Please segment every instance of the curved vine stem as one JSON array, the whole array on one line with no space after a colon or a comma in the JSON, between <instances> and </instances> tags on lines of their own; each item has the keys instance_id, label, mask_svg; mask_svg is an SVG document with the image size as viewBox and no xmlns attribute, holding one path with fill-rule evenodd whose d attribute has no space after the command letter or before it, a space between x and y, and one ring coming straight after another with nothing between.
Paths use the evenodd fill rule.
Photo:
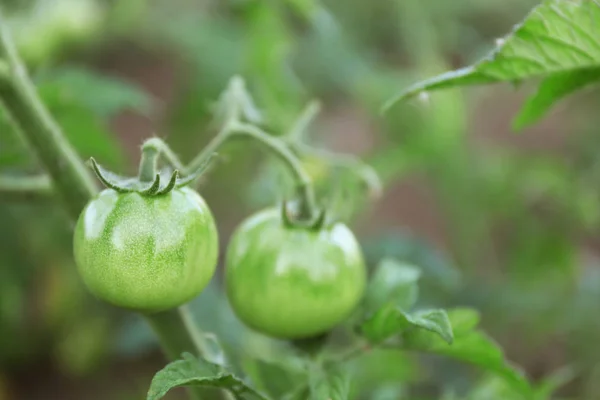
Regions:
<instances>
[{"instance_id":1,"label":"curved vine stem","mask_svg":"<svg viewBox=\"0 0 600 400\"><path fill-rule=\"evenodd\" d=\"M253 125L236 121L226 124L226 128L218 133L203 150L186 168L188 171L196 169L200 165L204 163L219 148L227 141L236 138L250 138L262 144L281 160L294 176L296 183L297 191L300 203L299 219L306 220L310 220L315 214L315 198L310 177L304 169L298 159L291 151L284 142Z\"/></svg>"},{"instance_id":2,"label":"curved vine stem","mask_svg":"<svg viewBox=\"0 0 600 400\"><path fill-rule=\"evenodd\" d=\"M247 115L249 96L245 90L243 80L239 77L233 77L228 89L224 94L221 100L225 108L225 120L222 128L218 133L188 165L186 171L195 170L217 151L228 140L236 138L250 138L264 145L271 153L279 158L293 175L296 183L296 188L299 199L299 220L311 220L316 215L315 208L315 197L310 176L304 169L296 155L291 151L286 142L270 134L253 124L243 122L242 117ZM302 132L307 124L311 121L319 110L316 101L303 115L295 125L295 131Z\"/></svg>"},{"instance_id":3,"label":"curved vine stem","mask_svg":"<svg viewBox=\"0 0 600 400\"><path fill-rule=\"evenodd\" d=\"M291 129L287 132L285 136L288 140L292 141L297 142L301 141L304 137L309 126L315 119L321 110L321 106L320 101L314 100L310 102L300 114L295 123L293 124Z\"/></svg>"},{"instance_id":4,"label":"curved vine stem","mask_svg":"<svg viewBox=\"0 0 600 400\"><path fill-rule=\"evenodd\" d=\"M379 176L374 168L357 157L347 154L340 154L321 149L316 148L297 142L290 142L290 147L299 154L306 155L325 160L333 167L345 169L352 171L367 187L371 198L376 198L380 197L383 191L383 185Z\"/></svg>"},{"instance_id":5,"label":"curved vine stem","mask_svg":"<svg viewBox=\"0 0 600 400\"><path fill-rule=\"evenodd\" d=\"M34 86L17 52L6 23L0 13L0 58L4 61L0 72L0 100L4 106L17 130L23 135L35 154L44 166L52 180L58 195L63 201L71 217L75 219L88 201L97 191L95 182L71 145L65 137L62 131L40 99Z\"/></svg>"}]
</instances>

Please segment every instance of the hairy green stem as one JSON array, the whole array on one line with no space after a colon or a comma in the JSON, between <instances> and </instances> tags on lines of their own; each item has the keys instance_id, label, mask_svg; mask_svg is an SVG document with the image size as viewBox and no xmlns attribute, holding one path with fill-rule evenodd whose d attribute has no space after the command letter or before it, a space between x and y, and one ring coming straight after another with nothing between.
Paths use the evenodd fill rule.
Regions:
<instances>
[{"instance_id":1,"label":"hairy green stem","mask_svg":"<svg viewBox=\"0 0 600 400\"><path fill-rule=\"evenodd\" d=\"M298 142L303 139L309 126L314 120L320 111L321 107L320 102L314 100L309 103L305 108L292 126L290 130L285 136L287 140Z\"/></svg>"},{"instance_id":2,"label":"hairy green stem","mask_svg":"<svg viewBox=\"0 0 600 400\"><path fill-rule=\"evenodd\" d=\"M153 147L143 147L139 168L139 180L143 182L153 182L156 176L158 161L159 151Z\"/></svg>"},{"instance_id":3,"label":"hairy green stem","mask_svg":"<svg viewBox=\"0 0 600 400\"><path fill-rule=\"evenodd\" d=\"M182 354L197 348L193 337L188 330L188 326L183 315L189 311L180 309L173 309L158 313L145 315L144 317L155 333L158 337L162 348L165 354L169 359L174 360L181 359ZM188 390L191 398L195 400L199 400L203 398L203 390L199 387L189 387Z\"/></svg>"},{"instance_id":4,"label":"hairy green stem","mask_svg":"<svg viewBox=\"0 0 600 400\"><path fill-rule=\"evenodd\" d=\"M145 150L151 148L156 150L166 161L169 165L175 169L179 170L183 174L187 174L195 171L188 171L186 167L182 164L179 158L163 140L157 137L153 137L145 141L142 147L142 151L147 151Z\"/></svg>"},{"instance_id":5,"label":"hairy green stem","mask_svg":"<svg viewBox=\"0 0 600 400\"><path fill-rule=\"evenodd\" d=\"M300 201L299 218L302 220L309 220L313 218L315 214L315 198L311 178L304 169L299 160L288 147L285 142L269 134L256 126L234 120L229 122L225 126L190 163L187 168L189 170L194 170L204 163L220 147L227 141L234 138L251 138L264 145L273 154L279 158L294 176L298 195Z\"/></svg>"},{"instance_id":6,"label":"hairy green stem","mask_svg":"<svg viewBox=\"0 0 600 400\"><path fill-rule=\"evenodd\" d=\"M372 198L377 198L381 196L383 189L383 184L376 170L370 165L366 163L359 158L348 154L340 154L321 149L314 148L310 146L297 142L289 142L290 147L299 154L306 155L322 159L332 166L349 170L353 172L366 186Z\"/></svg>"},{"instance_id":7,"label":"hairy green stem","mask_svg":"<svg viewBox=\"0 0 600 400\"><path fill-rule=\"evenodd\" d=\"M46 175L32 176L8 176L0 175L0 200L23 200L46 199L52 196L53 192L50 178Z\"/></svg>"},{"instance_id":8,"label":"hairy green stem","mask_svg":"<svg viewBox=\"0 0 600 400\"><path fill-rule=\"evenodd\" d=\"M0 57L7 64L0 75L0 99L13 122L31 147L51 177L57 193L64 203L69 213L73 218L77 218L84 206L97 191L94 181L86 168L69 142L40 99L18 55L4 19L0 14Z\"/></svg>"},{"instance_id":9,"label":"hairy green stem","mask_svg":"<svg viewBox=\"0 0 600 400\"><path fill-rule=\"evenodd\" d=\"M255 126L249 124L235 123L232 127L232 133L241 137L250 137L263 144L286 165L295 178L296 184L296 189L300 200L299 219L304 220L311 220L315 214L315 198L311 179L304 169L299 160L290 150L283 141L273 137Z\"/></svg>"}]
</instances>

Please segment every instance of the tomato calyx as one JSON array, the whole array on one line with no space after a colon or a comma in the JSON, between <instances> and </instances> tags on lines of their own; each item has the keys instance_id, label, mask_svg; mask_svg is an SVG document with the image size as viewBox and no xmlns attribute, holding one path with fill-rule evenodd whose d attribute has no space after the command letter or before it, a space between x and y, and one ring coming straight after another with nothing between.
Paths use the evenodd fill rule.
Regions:
<instances>
[{"instance_id":1,"label":"tomato calyx","mask_svg":"<svg viewBox=\"0 0 600 400\"><path fill-rule=\"evenodd\" d=\"M314 218L306 220L295 216L296 212L290 210L289 203L288 201L283 201L281 205L281 218L284 225L288 228L298 228L311 230L315 231L319 231L326 227L328 223L328 214L325 209L319 210L318 215Z\"/></svg>"},{"instance_id":2,"label":"tomato calyx","mask_svg":"<svg viewBox=\"0 0 600 400\"><path fill-rule=\"evenodd\" d=\"M190 175L186 177L180 178L178 170L173 170L170 174L170 178L166 179L170 171L166 170L155 174L154 181L143 181L136 177L125 177L114 173L108 170L97 163L94 158L90 158L89 163L98 178L105 187L112 189L120 193L137 192L143 195L148 196L162 195L171 192L173 189L182 187L188 184L197 178L202 171Z\"/></svg>"},{"instance_id":3,"label":"tomato calyx","mask_svg":"<svg viewBox=\"0 0 600 400\"><path fill-rule=\"evenodd\" d=\"M190 184L201 176L207 169L212 159L212 156L195 171L187 175L183 176L178 169L165 168L160 171L156 172L156 165L159 154L154 147L144 147L142 150L142 161L140 164L140 175L133 177L128 177L119 175L101 166L93 157L89 159L89 164L100 181L103 185L120 193L127 193L136 192L144 196L159 196L169 193L174 190Z\"/></svg>"}]
</instances>

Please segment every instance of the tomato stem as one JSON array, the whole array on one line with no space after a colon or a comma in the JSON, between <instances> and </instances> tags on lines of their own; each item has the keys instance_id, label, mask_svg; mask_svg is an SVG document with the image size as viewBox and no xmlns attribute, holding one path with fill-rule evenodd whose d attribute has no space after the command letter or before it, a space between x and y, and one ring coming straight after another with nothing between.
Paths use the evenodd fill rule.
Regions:
<instances>
[{"instance_id":1,"label":"tomato stem","mask_svg":"<svg viewBox=\"0 0 600 400\"><path fill-rule=\"evenodd\" d=\"M279 158L294 176L296 183L296 189L300 202L298 218L301 220L311 220L315 214L315 198L311 178L302 166L299 160L281 139L273 136L258 127L251 124L241 122L237 120L227 122L224 127L190 163L187 167L187 170L193 170L203 163L220 147L227 141L234 138L250 138L264 145L271 153Z\"/></svg>"},{"instance_id":2,"label":"tomato stem","mask_svg":"<svg viewBox=\"0 0 600 400\"><path fill-rule=\"evenodd\" d=\"M321 105L319 101L313 100L304 108L290 130L285 134L285 138L290 141L294 142L298 142L302 140L305 135L307 130L310 125L315 119L319 113L321 109Z\"/></svg>"},{"instance_id":3,"label":"tomato stem","mask_svg":"<svg viewBox=\"0 0 600 400\"><path fill-rule=\"evenodd\" d=\"M299 160L281 140L270 135L261 129L253 125L238 122L231 125L231 135L237 135L241 137L249 137L261 143L283 162L294 176L296 183L296 188L298 196L300 200L298 218L301 220L311 220L315 213L315 198L311 178L302 166Z\"/></svg>"},{"instance_id":4,"label":"tomato stem","mask_svg":"<svg viewBox=\"0 0 600 400\"><path fill-rule=\"evenodd\" d=\"M310 156L324 160L334 168L349 170L355 176L364 183L370 197L374 199L381 197L383 190L383 185L380 177L374 168L357 157L353 155L345 154L340 154L321 149L315 148L305 144L295 141L290 141L289 145L297 154Z\"/></svg>"},{"instance_id":5,"label":"tomato stem","mask_svg":"<svg viewBox=\"0 0 600 400\"><path fill-rule=\"evenodd\" d=\"M49 174L58 194L72 218L76 219L88 200L96 194L97 190L94 180L72 146L65 137L62 131L38 96L35 88L16 50L4 18L0 14L0 57L3 61L0 73L0 99L17 129L24 137Z\"/></svg>"},{"instance_id":6,"label":"tomato stem","mask_svg":"<svg viewBox=\"0 0 600 400\"><path fill-rule=\"evenodd\" d=\"M255 111L250 97L246 90L244 82L241 77L236 76L231 79L229 86L221 98L225 108L224 112L225 120L220 131L190 163L185 170L190 171L197 169L227 141L234 138L250 138L263 144L268 150L282 161L294 176L296 184L296 194L299 199L299 210L297 218L302 221L311 221L315 214L315 197L311 179L296 155L290 149L285 141L266 132L252 123L243 122L243 118L255 122L255 118L250 118ZM312 102L301 115L288 134L294 137L301 135L306 128L318 113L320 107L318 102Z\"/></svg>"},{"instance_id":7,"label":"tomato stem","mask_svg":"<svg viewBox=\"0 0 600 400\"><path fill-rule=\"evenodd\" d=\"M184 164L180 160L179 158L165 142L161 139L157 137L153 137L145 141L142 146L142 151L148 148L152 148L156 150L171 167L180 171L185 175L194 171L188 171Z\"/></svg>"},{"instance_id":8,"label":"tomato stem","mask_svg":"<svg viewBox=\"0 0 600 400\"><path fill-rule=\"evenodd\" d=\"M145 319L152 328L159 339L162 348L165 354L169 359L174 360L181 359L183 353L188 352L192 349L196 349L195 353L202 354L193 338L193 335L188 330L188 325L182 315L183 311L181 309L173 309L157 313L144 315ZM199 387L188 387L190 397L194 400L199 400L203 398L203 390Z\"/></svg>"},{"instance_id":9,"label":"tomato stem","mask_svg":"<svg viewBox=\"0 0 600 400\"><path fill-rule=\"evenodd\" d=\"M33 176L10 176L0 175L0 195L3 200L9 199L22 200L47 199L51 197L53 193L51 182L48 176L44 174L43 175Z\"/></svg>"},{"instance_id":10,"label":"tomato stem","mask_svg":"<svg viewBox=\"0 0 600 400\"><path fill-rule=\"evenodd\" d=\"M158 160L159 152L155 147L151 146L144 146L142 150L141 160L139 166L139 180L143 182L150 182L154 180L156 176Z\"/></svg>"}]
</instances>

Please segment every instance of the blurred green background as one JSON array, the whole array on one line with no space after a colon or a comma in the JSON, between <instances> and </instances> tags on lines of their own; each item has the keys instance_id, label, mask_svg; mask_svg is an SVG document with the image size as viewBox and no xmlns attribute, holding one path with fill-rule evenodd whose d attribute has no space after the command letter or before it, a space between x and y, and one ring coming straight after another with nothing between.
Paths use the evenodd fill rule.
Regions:
<instances>
[{"instance_id":1,"label":"blurred green background","mask_svg":"<svg viewBox=\"0 0 600 400\"><path fill-rule=\"evenodd\" d=\"M187 161L215 134L210 123L212 105L233 74L244 76L271 132L282 134L309 100L320 99L324 108L306 138L315 146L358 155L375 167L386 186L381 200L368 202L358 184L336 185L340 174L318 160L304 160L323 197L334 198L336 212L348 219L359 236L371 267L387 256L413 263L423 269L420 305L438 307L473 306L482 312L484 329L502 345L509 359L522 366L534 382L568 365L576 374L556 398L600 400L600 242L596 236L600 225L600 142L598 133L600 96L592 91L573 98L536 127L517 135L509 125L528 89L503 86L441 92L396 106L384 117L378 112L383 102L410 83L476 61L538 2L531 0L124 0L3 0L3 7L21 52L39 86L40 93L84 160L90 156L123 173L135 172L142 140L155 134L163 137ZM76 274L71 253L71 228L59 205L50 200L27 203L0 199L0 399L143 399L152 375L165 364L151 332L138 317L107 306L88 296ZM352 390L363 399L440 399L449 389L480 400L499 399L492 380L474 370L449 361L395 352L374 352L359 362ZM245 216L282 198L280 164L265 160L260 148L236 144L228 147L200 190L215 213L223 249L233 229ZM279 344L244 329L228 309L218 274L205 292L192 305L201 328L218 334L224 346L242 362L251 353L276 359ZM0 119L0 171L17 174L40 171L38 165L2 115Z\"/></svg>"}]
</instances>

